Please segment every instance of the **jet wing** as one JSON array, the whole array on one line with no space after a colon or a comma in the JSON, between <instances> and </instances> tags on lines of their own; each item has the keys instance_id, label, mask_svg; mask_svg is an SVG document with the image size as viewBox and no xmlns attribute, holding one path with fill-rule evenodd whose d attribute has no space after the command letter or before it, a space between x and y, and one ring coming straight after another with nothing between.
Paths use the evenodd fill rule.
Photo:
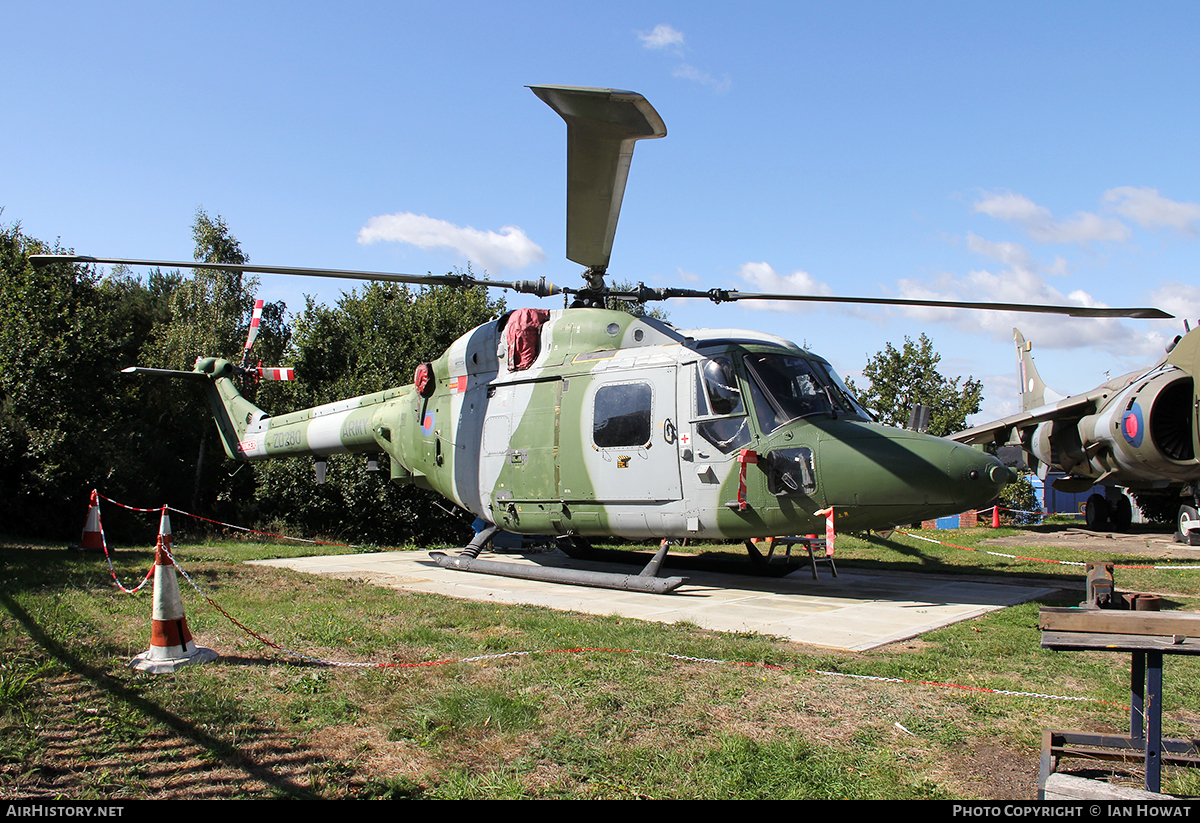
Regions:
<instances>
[{"instance_id":1,"label":"jet wing","mask_svg":"<svg viewBox=\"0 0 1200 823\"><path fill-rule=\"evenodd\" d=\"M1079 419L1095 412L1112 393L1111 389L1103 387L1083 394L1069 397L1054 403L1048 404L949 435L947 439L970 445L994 443L1004 445L1009 442L1011 433L1016 430L1034 426L1047 421L1063 419Z\"/></svg>"}]
</instances>

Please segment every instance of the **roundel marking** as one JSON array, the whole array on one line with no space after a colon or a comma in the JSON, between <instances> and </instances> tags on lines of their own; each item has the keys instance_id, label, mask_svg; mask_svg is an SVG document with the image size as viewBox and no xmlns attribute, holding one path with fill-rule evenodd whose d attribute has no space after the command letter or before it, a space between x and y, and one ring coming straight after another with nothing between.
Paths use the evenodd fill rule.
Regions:
<instances>
[{"instance_id":1,"label":"roundel marking","mask_svg":"<svg viewBox=\"0 0 1200 823\"><path fill-rule=\"evenodd\" d=\"M1127 441L1135 447L1140 447L1144 434L1144 424L1141 406L1135 403L1132 408L1125 412L1122 419L1122 432Z\"/></svg>"},{"instance_id":2,"label":"roundel marking","mask_svg":"<svg viewBox=\"0 0 1200 823\"><path fill-rule=\"evenodd\" d=\"M422 433L427 436L433 433L435 425L435 416L433 410L427 410L421 424Z\"/></svg>"}]
</instances>

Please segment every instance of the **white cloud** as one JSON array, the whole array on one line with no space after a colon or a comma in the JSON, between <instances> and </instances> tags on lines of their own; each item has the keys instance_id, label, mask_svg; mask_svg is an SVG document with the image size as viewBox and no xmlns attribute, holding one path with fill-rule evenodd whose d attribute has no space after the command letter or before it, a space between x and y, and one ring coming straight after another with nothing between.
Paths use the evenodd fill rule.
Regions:
<instances>
[{"instance_id":1,"label":"white cloud","mask_svg":"<svg viewBox=\"0 0 1200 823\"><path fill-rule=\"evenodd\" d=\"M1050 211L1042 207L1038 206L1026 197L1009 192L988 194L981 200L975 203L974 208L976 212L980 212L1007 222L1027 223L1041 221L1047 221L1051 219Z\"/></svg>"},{"instance_id":2,"label":"white cloud","mask_svg":"<svg viewBox=\"0 0 1200 823\"><path fill-rule=\"evenodd\" d=\"M974 206L975 211L1021 226L1035 241L1043 243L1075 243L1084 244L1097 241L1125 242L1132 236L1129 227L1117 219L1103 217L1089 212L1079 212L1070 218L1056 219L1049 210L1021 195L1007 192L985 194Z\"/></svg>"},{"instance_id":3,"label":"white cloud","mask_svg":"<svg viewBox=\"0 0 1200 823\"><path fill-rule=\"evenodd\" d=\"M1177 282L1169 282L1163 284L1160 288L1150 293L1149 298L1151 304L1178 318L1167 322L1182 333L1183 319L1187 319L1193 328L1200 322L1200 288Z\"/></svg>"},{"instance_id":4,"label":"white cloud","mask_svg":"<svg viewBox=\"0 0 1200 823\"><path fill-rule=\"evenodd\" d=\"M690 80L709 86L716 92L723 93L730 89L732 82L728 75L718 79L686 63L682 63L673 72L674 77Z\"/></svg>"},{"instance_id":5,"label":"white cloud","mask_svg":"<svg viewBox=\"0 0 1200 823\"><path fill-rule=\"evenodd\" d=\"M684 44L684 34L668 25L659 24L649 33L639 33L638 37L646 48L653 49L660 49L673 46L677 49Z\"/></svg>"},{"instance_id":6,"label":"white cloud","mask_svg":"<svg viewBox=\"0 0 1200 823\"><path fill-rule=\"evenodd\" d=\"M984 376L980 378L984 385L983 402L979 413L967 418L967 426L982 425L1021 411L1019 403L1020 384L1015 372L1015 363L1013 373Z\"/></svg>"},{"instance_id":7,"label":"white cloud","mask_svg":"<svg viewBox=\"0 0 1200 823\"><path fill-rule=\"evenodd\" d=\"M683 33L669 25L659 24L649 33L639 32L637 36L645 48L655 50L667 50L681 59L684 55L685 38ZM687 62L681 62L672 72L674 77L691 81L710 87L715 93L724 93L730 89L732 82L728 75L717 77Z\"/></svg>"},{"instance_id":8,"label":"white cloud","mask_svg":"<svg viewBox=\"0 0 1200 823\"><path fill-rule=\"evenodd\" d=\"M967 333L984 333L996 340L1011 343L1012 328L1018 327L1041 347L1049 349L1098 349L1123 360L1149 363L1161 356L1166 335L1141 325L1136 330L1113 318L1088 319L1063 317L1059 315L1009 311L954 310L929 308L901 308L904 314L928 323L948 323ZM1107 305L1080 289L1065 294L1049 284L1042 275L1030 269L1015 266L998 272L975 270L962 277L946 274L931 283L903 279L899 284L900 297L920 299L1094 307Z\"/></svg>"},{"instance_id":9,"label":"white cloud","mask_svg":"<svg viewBox=\"0 0 1200 823\"><path fill-rule=\"evenodd\" d=\"M458 226L443 220L406 212L372 217L358 233L358 242L364 245L379 242L396 242L409 244L425 250L437 249L451 252L479 265L486 271L522 268L545 259L544 251L517 226L503 226L499 233Z\"/></svg>"},{"instance_id":10,"label":"white cloud","mask_svg":"<svg viewBox=\"0 0 1200 823\"><path fill-rule=\"evenodd\" d=\"M1069 268L1068 260L1056 254L1052 264L1046 265L1038 262L1022 244L1011 242L992 242L968 231L967 246L970 251L1012 267L1056 275L1067 275Z\"/></svg>"},{"instance_id":11,"label":"white cloud","mask_svg":"<svg viewBox=\"0 0 1200 823\"><path fill-rule=\"evenodd\" d=\"M1037 268L1037 264L1022 244L1011 242L994 242L986 240L972 233L968 233L967 241L968 249L973 252L1008 265L1032 270Z\"/></svg>"},{"instance_id":12,"label":"white cloud","mask_svg":"<svg viewBox=\"0 0 1200 823\"><path fill-rule=\"evenodd\" d=\"M1126 186L1110 189L1104 193L1103 200L1113 211L1148 229L1167 227L1189 236L1197 235L1197 225L1200 221L1200 204L1173 201L1161 196L1156 189L1146 187L1140 188Z\"/></svg>"},{"instance_id":13,"label":"white cloud","mask_svg":"<svg viewBox=\"0 0 1200 823\"><path fill-rule=\"evenodd\" d=\"M814 278L806 272L797 270L790 275L780 275L766 262L747 262L738 269L738 276L752 285L756 291L769 294L832 295L832 289L826 284ZM812 308L815 304L804 302L748 300L740 305L752 308L791 311Z\"/></svg>"}]
</instances>

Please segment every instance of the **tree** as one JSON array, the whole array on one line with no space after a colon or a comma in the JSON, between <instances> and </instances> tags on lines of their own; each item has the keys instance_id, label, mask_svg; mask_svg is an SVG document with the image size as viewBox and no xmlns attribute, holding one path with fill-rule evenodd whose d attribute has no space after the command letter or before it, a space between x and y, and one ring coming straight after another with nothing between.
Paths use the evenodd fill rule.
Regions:
<instances>
[{"instance_id":1,"label":"tree","mask_svg":"<svg viewBox=\"0 0 1200 823\"><path fill-rule=\"evenodd\" d=\"M505 310L504 301L491 299L485 288L460 289L438 286L415 291L393 284L373 283L343 296L334 307L319 305L309 298L304 312L297 318L288 360L296 367L297 381L280 387L270 400L279 407L262 404L268 412L308 407L408 384L418 363L438 359L459 336ZM380 461L380 472L368 472L362 455L331 455L327 462L327 483L317 485L311 460L291 459L268 461L254 466L258 479L255 516L263 522L292 526L308 534L392 544L416 540L424 543L467 538L469 519L452 511L453 506L433 491L389 483L387 458Z\"/></svg>"},{"instance_id":2,"label":"tree","mask_svg":"<svg viewBox=\"0 0 1200 823\"><path fill-rule=\"evenodd\" d=\"M164 368L190 369L198 356L221 356L239 362L259 282L257 278L218 270L200 268L178 282L170 292L170 320L159 328L158 333L144 351L148 365ZM200 262L244 264L250 260L219 214L214 220L202 209L198 209L192 228L195 244L194 259ZM290 332L283 320L286 308L282 302L265 304L259 339L255 344L256 353L270 359L280 356L286 345Z\"/></svg>"},{"instance_id":3,"label":"tree","mask_svg":"<svg viewBox=\"0 0 1200 823\"><path fill-rule=\"evenodd\" d=\"M28 262L28 254L68 251L26 236L18 225L0 226L0 466L0 514L7 530L63 538L78 537L80 523L62 515L73 506L80 512L91 488L101 486L114 495L140 488L152 478L138 440L146 425L145 411L120 369L136 361L137 351L154 325L165 316L164 290L171 287L167 280L152 277L152 289L120 270L103 279L94 267L60 263L35 268Z\"/></svg>"},{"instance_id":4,"label":"tree","mask_svg":"<svg viewBox=\"0 0 1200 823\"><path fill-rule=\"evenodd\" d=\"M1041 506L1037 498L1036 491L1031 482L1029 472L1023 472L1016 482L1007 485L1000 491L999 502L1002 507L1002 517L1007 521L1017 525L1025 525L1036 524L1041 521Z\"/></svg>"},{"instance_id":5,"label":"tree","mask_svg":"<svg viewBox=\"0 0 1200 823\"><path fill-rule=\"evenodd\" d=\"M902 350L898 351L889 342L885 349L869 359L862 373L869 382L865 392L850 384L851 388L863 404L874 411L882 423L894 426L906 426L913 406L917 404L928 405L931 411L928 433L939 437L966 429L966 417L979 411L982 400L982 382L968 377L960 385L961 377L947 379L936 369L941 357L934 351L932 341L923 333L916 344L907 336Z\"/></svg>"},{"instance_id":6,"label":"tree","mask_svg":"<svg viewBox=\"0 0 1200 823\"><path fill-rule=\"evenodd\" d=\"M9 531L70 539L78 537L90 488L139 506L165 503L244 524L270 525L379 542L459 538L468 521L432 492L388 483L386 459L380 473L366 473L362 456L334 455L329 462L329 484L316 486L310 460L280 460L246 466L232 464L212 448L212 421L204 398L191 382L121 375L120 369L135 364L188 370L198 355L240 358L257 280L208 269L189 276L153 270L145 283L119 266L104 276L95 267L57 263L35 269L28 261L29 254L69 251L25 236L18 225L0 226L0 467L0 520ZM417 363L439 358L457 337L504 310L504 300L491 300L486 289L427 288L416 292L393 285L372 284L344 296L333 308L308 301L292 342L282 303L268 304L256 347L268 362L296 364L302 380L259 384L257 403L269 411L289 411L410 383ZM212 219L200 209L193 227L198 261L245 262L247 258L221 217ZM105 509L105 529L126 539L151 539L157 523L110 506ZM78 517L62 516L72 506Z\"/></svg>"},{"instance_id":7,"label":"tree","mask_svg":"<svg viewBox=\"0 0 1200 823\"><path fill-rule=\"evenodd\" d=\"M213 427L206 403L193 384L139 377L141 395L155 422L147 431L149 457L156 466L170 467L171 475L157 490L173 505L208 514L218 514L217 505L226 516L241 516L253 503L253 472L240 472L231 478L223 459L211 456ZM184 278L176 274L159 278L175 277L168 294L168 316L157 326L141 352L141 365L188 371L201 356L217 356L240 362L258 286L258 278L202 267ZM195 244L194 259L201 262L244 264L250 260L220 214L213 218L198 208L191 230ZM254 354L274 364L285 349L291 332L284 320L287 307L281 302L266 303Z\"/></svg>"}]
</instances>

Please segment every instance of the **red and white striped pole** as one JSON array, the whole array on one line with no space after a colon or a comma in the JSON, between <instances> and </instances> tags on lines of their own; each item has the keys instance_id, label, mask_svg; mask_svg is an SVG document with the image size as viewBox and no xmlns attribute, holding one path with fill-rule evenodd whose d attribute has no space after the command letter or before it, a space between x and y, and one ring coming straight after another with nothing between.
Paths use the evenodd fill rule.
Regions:
<instances>
[{"instance_id":1,"label":"red and white striped pole","mask_svg":"<svg viewBox=\"0 0 1200 823\"><path fill-rule=\"evenodd\" d=\"M813 513L817 516L825 515L826 519L826 556L831 558L834 554L835 536L834 513L833 507L829 507Z\"/></svg>"}]
</instances>

